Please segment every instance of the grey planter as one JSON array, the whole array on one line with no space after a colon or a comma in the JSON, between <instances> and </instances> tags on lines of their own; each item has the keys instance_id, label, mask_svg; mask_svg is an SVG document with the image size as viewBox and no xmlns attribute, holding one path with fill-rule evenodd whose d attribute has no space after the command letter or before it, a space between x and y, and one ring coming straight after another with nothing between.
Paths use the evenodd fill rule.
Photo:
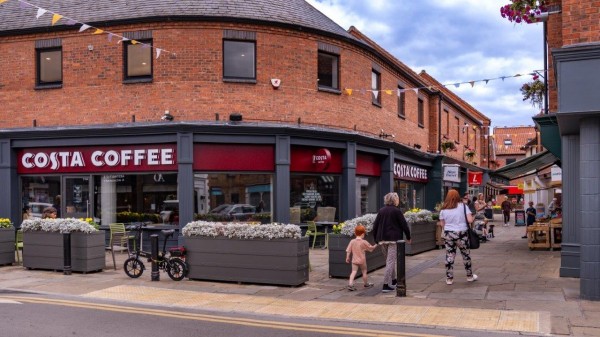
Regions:
<instances>
[{"instance_id":1,"label":"grey planter","mask_svg":"<svg viewBox=\"0 0 600 337\"><path fill-rule=\"evenodd\" d=\"M405 249L405 255L413 255L421 253L427 251L432 250L436 248L436 233L437 221L432 221L430 222L420 222L413 224L408 224L411 232L411 237L412 241L411 244L406 244Z\"/></svg>"},{"instance_id":2,"label":"grey planter","mask_svg":"<svg viewBox=\"0 0 600 337\"><path fill-rule=\"evenodd\" d=\"M0 265L7 265L15 263L15 228L0 228Z\"/></svg>"},{"instance_id":3,"label":"grey planter","mask_svg":"<svg viewBox=\"0 0 600 337\"><path fill-rule=\"evenodd\" d=\"M64 270L63 243L63 234L52 232L32 231L24 232L23 266L30 269L39 269L60 270ZM104 230L89 234L74 231L71 235L71 270L77 272L84 272L99 271L105 268L105 261Z\"/></svg>"},{"instance_id":4,"label":"grey planter","mask_svg":"<svg viewBox=\"0 0 600 337\"><path fill-rule=\"evenodd\" d=\"M348 278L351 272L351 265L345 262L346 254L346 249L349 243L353 238L346 235L338 234L329 234L329 240L328 244L329 254L329 273L330 277L337 277ZM377 247L373 252L366 252L367 264L367 270L370 272L385 266L386 262L386 259L382 252L381 248ZM366 240L372 244L374 244L372 233L368 233L365 237Z\"/></svg>"},{"instance_id":5,"label":"grey planter","mask_svg":"<svg viewBox=\"0 0 600 337\"><path fill-rule=\"evenodd\" d=\"M298 286L308 281L309 269L308 238L304 237L300 239L240 239L221 237L210 237L195 236L183 238L187 253L186 260L189 266L188 278L192 279L241 282Z\"/></svg>"}]
</instances>

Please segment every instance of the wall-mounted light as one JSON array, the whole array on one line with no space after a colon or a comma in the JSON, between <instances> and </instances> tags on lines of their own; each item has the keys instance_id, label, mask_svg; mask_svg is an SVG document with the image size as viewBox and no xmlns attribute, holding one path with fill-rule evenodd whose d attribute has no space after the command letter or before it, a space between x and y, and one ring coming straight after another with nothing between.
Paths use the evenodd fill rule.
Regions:
<instances>
[{"instance_id":1,"label":"wall-mounted light","mask_svg":"<svg viewBox=\"0 0 600 337\"><path fill-rule=\"evenodd\" d=\"M165 110L164 115L160 118L163 120L169 121L173 121L174 120L174 116L170 114L170 112L169 110Z\"/></svg>"},{"instance_id":2,"label":"wall-mounted light","mask_svg":"<svg viewBox=\"0 0 600 337\"><path fill-rule=\"evenodd\" d=\"M383 129L381 129L381 131L379 135L379 137L383 139L387 139L389 137L395 138L395 135L393 134L389 134L385 133Z\"/></svg>"},{"instance_id":3,"label":"wall-mounted light","mask_svg":"<svg viewBox=\"0 0 600 337\"><path fill-rule=\"evenodd\" d=\"M419 144L414 144L413 147L417 149L421 149L422 146Z\"/></svg>"},{"instance_id":4,"label":"wall-mounted light","mask_svg":"<svg viewBox=\"0 0 600 337\"><path fill-rule=\"evenodd\" d=\"M241 113L233 113L229 115L229 120L232 122L241 122L243 118Z\"/></svg>"}]
</instances>

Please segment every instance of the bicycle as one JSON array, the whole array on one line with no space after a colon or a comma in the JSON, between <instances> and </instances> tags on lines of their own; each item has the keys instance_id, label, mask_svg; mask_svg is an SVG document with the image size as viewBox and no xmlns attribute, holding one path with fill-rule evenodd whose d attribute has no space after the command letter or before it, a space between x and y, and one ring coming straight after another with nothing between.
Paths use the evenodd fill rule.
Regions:
<instances>
[{"instance_id":1,"label":"bicycle","mask_svg":"<svg viewBox=\"0 0 600 337\"><path fill-rule=\"evenodd\" d=\"M162 250L158 252L158 257L157 262L159 270L166 271L169 277L175 281L180 281L187 275L188 269L185 260L185 247L179 247L171 248L167 253L166 248L167 239L174 235L175 231L171 229L172 230L161 230L164 236L164 240ZM127 275L132 278L137 278L141 276L145 269L145 265L140 259L140 257L147 258L147 262L153 262L152 259L151 253L143 251L141 247L137 247L133 253L130 253L130 257L124 262L124 270ZM136 241L141 237L143 224L136 224L134 230L137 232L135 236Z\"/></svg>"}]
</instances>

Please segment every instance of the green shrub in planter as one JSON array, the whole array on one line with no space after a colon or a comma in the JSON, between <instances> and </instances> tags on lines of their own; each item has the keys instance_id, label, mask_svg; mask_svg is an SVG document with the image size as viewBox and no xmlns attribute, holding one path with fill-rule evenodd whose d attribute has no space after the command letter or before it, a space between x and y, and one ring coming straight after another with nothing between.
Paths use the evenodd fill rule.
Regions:
<instances>
[{"instance_id":1,"label":"green shrub in planter","mask_svg":"<svg viewBox=\"0 0 600 337\"><path fill-rule=\"evenodd\" d=\"M4 218L0 218L0 265L5 265L14 263L15 257L15 229L10 219Z\"/></svg>"}]
</instances>

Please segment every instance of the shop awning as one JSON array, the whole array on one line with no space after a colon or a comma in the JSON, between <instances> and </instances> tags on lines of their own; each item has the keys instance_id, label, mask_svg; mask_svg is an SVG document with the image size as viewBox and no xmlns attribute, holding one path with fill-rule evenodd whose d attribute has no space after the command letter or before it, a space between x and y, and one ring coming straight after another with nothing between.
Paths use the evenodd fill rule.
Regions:
<instances>
[{"instance_id":1,"label":"shop awning","mask_svg":"<svg viewBox=\"0 0 600 337\"><path fill-rule=\"evenodd\" d=\"M493 174L499 175L511 180L519 178L536 173L557 163L560 165L560 160L555 155L548 151L544 151L510 164L493 171Z\"/></svg>"}]
</instances>

